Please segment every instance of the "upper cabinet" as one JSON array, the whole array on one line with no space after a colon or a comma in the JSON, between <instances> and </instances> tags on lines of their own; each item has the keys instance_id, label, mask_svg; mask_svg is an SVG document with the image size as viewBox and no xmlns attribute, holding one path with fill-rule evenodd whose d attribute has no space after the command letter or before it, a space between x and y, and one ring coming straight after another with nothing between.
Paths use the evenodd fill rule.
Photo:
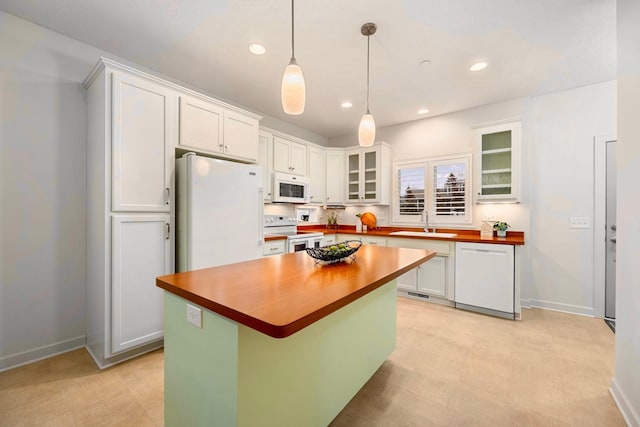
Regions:
<instances>
[{"instance_id":1,"label":"upper cabinet","mask_svg":"<svg viewBox=\"0 0 640 427\"><path fill-rule=\"evenodd\" d=\"M519 177L520 155L521 121L510 121L475 128L476 138L474 160L475 177L474 182L476 203L506 202L519 202Z\"/></svg>"},{"instance_id":2,"label":"upper cabinet","mask_svg":"<svg viewBox=\"0 0 640 427\"><path fill-rule=\"evenodd\" d=\"M389 204L390 174L390 149L387 143L378 143L371 147L350 149L345 152L346 159L347 193L346 202L352 204L369 203L387 205Z\"/></svg>"},{"instance_id":3,"label":"upper cabinet","mask_svg":"<svg viewBox=\"0 0 640 427\"><path fill-rule=\"evenodd\" d=\"M173 168L173 150L174 144L171 134L176 123L173 118L175 93L168 88L149 80L129 74L114 72L112 78L113 98L113 119L111 123L112 138L112 210L116 212L170 212L171 173Z\"/></svg>"},{"instance_id":4,"label":"upper cabinet","mask_svg":"<svg viewBox=\"0 0 640 427\"><path fill-rule=\"evenodd\" d=\"M305 176L307 173L307 146L303 144L277 136L273 136L273 171Z\"/></svg>"},{"instance_id":5,"label":"upper cabinet","mask_svg":"<svg viewBox=\"0 0 640 427\"><path fill-rule=\"evenodd\" d=\"M325 204L326 182L327 171L326 166L326 155L325 150L319 147L309 146L308 149L308 175L310 184L309 187L309 202L313 204Z\"/></svg>"},{"instance_id":6,"label":"upper cabinet","mask_svg":"<svg viewBox=\"0 0 640 427\"><path fill-rule=\"evenodd\" d=\"M263 185L263 198L265 203L272 201L272 174L273 152L272 143L273 135L269 132L260 129L259 134L259 146L258 165L262 167Z\"/></svg>"},{"instance_id":7,"label":"upper cabinet","mask_svg":"<svg viewBox=\"0 0 640 427\"><path fill-rule=\"evenodd\" d=\"M184 149L196 151L247 162L256 162L258 158L258 142L259 122L258 118L227 109L213 102L208 101L202 98L186 95L180 95L180 106L179 117L180 133L179 146Z\"/></svg>"},{"instance_id":8,"label":"upper cabinet","mask_svg":"<svg viewBox=\"0 0 640 427\"><path fill-rule=\"evenodd\" d=\"M343 149L330 149L326 151L326 191L325 199L327 205L342 205L345 201L344 193L345 185L345 165L345 155Z\"/></svg>"}]
</instances>

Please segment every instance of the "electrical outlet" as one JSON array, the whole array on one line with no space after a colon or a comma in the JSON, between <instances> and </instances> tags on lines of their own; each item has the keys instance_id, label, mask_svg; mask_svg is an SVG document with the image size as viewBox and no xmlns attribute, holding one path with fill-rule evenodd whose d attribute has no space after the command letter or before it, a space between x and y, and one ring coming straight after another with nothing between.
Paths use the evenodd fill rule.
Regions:
<instances>
[{"instance_id":1,"label":"electrical outlet","mask_svg":"<svg viewBox=\"0 0 640 427\"><path fill-rule=\"evenodd\" d=\"M186 304L186 320L193 325L199 328L202 328L202 309L198 307L194 306L190 304Z\"/></svg>"},{"instance_id":2,"label":"electrical outlet","mask_svg":"<svg viewBox=\"0 0 640 427\"><path fill-rule=\"evenodd\" d=\"M587 229L590 228L590 218L588 217L570 217L569 220L569 228L583 229Z\"/></svg>"},{"instance_id":3,"label":"electrical outlet","mask_svg":"<svg viewBox=\"0 0 640 427\"><path fill-rule=\"evenodd\" d=\"M491 222L495 222L497 221L497 217L494 215L484 215L481 217L481 221Z\"/></svg>"}]
</instances>

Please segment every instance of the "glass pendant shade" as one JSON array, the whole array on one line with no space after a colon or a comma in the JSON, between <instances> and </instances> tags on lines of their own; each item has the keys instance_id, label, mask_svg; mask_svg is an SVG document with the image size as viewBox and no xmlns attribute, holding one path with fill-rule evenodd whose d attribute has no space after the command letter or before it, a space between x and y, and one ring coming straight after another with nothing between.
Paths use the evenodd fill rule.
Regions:
<instances>
[{"instance_id":1,"label":"glass pendant shade","mask_svg":"<svg viewBox=\"0 0 640 427\"><path fill-rule=\"evenodd\" d=\"M373 117L368 110L367 113L362 116L359 127L358 133L359 145L363 147L368 147L373 145L375 140L376 130L375 121Z\"/></svg>"},{"instance_id":2,"label":"glass pendant shade","mask_svg":"<svg viewBox=\"0 0 640 427\"><path fill-rule=\"evenodd\" d=\"M306 99L306 93L304 77L301 68L297 64L293 57L285 70L282 78L281 95L282 104L284 112L291 115L301 115L304 111Z\"/></svg>"}]
</instances>

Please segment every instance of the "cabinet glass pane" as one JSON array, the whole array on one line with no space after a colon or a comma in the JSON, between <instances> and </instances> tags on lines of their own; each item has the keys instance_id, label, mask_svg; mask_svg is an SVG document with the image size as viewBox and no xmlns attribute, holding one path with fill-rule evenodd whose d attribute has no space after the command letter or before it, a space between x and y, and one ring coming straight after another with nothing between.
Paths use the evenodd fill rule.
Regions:
<instances>
[{"instance_id":1,"label":"cabinet glass pane","mask_svg":"<svg viewBox=\"0 0 640 427\"><path fill-rule=\"evenodd\" d=\"M349 172L351 173L355 171L356 175L359 169L359 155L357 154L353 154L348 156L348 164Z\"/></svg>"},{"instance_id":2,"label":"cabinet glass pane","mask_svg":"<svg viewBox=\"0 0 640 427\"><path fill-rule=\"evenodd\" d=\"M375 170L376 168L376 153L377 152L373 151L371 152L367 152L364 154L365 170Z\"/></svg>"},{"instance_id":3,"label":"cabinet glass pane","mask_svg":"<svg viewBox=\"0 0 640 427\"><path fill-rule=\"evenodd\" d=\"M504 149L506 148L511 149L511 142L512 138L511 134L511 130L482 135L482 151Z\"/></svg>"}]
</instances>

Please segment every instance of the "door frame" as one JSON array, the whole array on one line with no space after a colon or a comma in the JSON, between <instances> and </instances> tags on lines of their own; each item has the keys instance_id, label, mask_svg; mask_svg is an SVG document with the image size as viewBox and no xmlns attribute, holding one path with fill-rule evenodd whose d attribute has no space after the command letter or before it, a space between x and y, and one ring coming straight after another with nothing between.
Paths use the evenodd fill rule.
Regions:
<instances>
[{"instance_id":1,"label":"door frame","mask_svg":"<svg viewBox=\"0 0 640 427\"><path fill-rule=\"evenodd\" d=\"M617 141L617 136L614 134L607 134L594 137L594 220L593 225L594 241L593 283L594 287L594 315L598 318L604 318L605 310L606 260L605 262L606 248L606 143Z\"/></svg>"}]
</instances>

